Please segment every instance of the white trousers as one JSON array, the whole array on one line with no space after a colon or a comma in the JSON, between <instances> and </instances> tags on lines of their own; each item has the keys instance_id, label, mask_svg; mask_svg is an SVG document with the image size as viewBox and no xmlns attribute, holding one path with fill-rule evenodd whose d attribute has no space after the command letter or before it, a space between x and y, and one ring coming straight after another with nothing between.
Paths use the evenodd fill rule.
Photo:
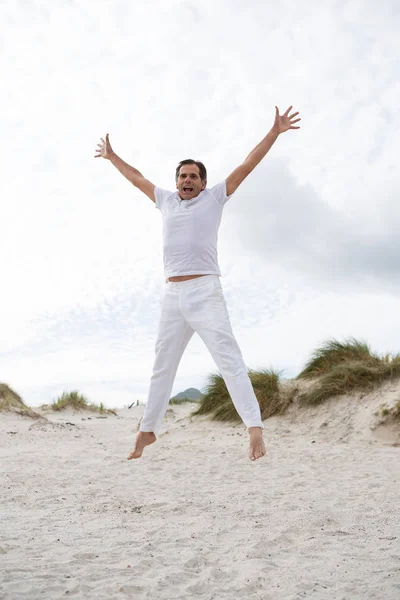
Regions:
<instances>
[{"instance_id":1,"label":"white trousers","mask_svg":"<svg viewBox=\"0 0 400 600\"><path fill-rule=\"evenodd\" d=\"M263 427L259 405L254 393L240 349L233 335L219 276L208 275L180 282L167 282L155 352L155 360L147 402L140 427L141 431L158 433L168 405L176 373L182 356L194 332L198 333L208 348L223 378L238 413L247 427Z\"/></svg>"}]
</instances>

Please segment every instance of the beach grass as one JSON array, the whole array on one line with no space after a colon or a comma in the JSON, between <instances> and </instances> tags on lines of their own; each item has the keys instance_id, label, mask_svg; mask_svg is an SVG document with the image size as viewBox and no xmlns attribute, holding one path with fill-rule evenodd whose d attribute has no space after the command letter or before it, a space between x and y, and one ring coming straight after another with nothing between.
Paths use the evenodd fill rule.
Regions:
<instances>
[{"instance_id":1,"label":"beach grass","mask_svg":"<svg viewBox=\"0 0 400 600\"><path fill-rule=\"evenodd\" d=\"M281 373L273 369L249 370L249 376L260 407L263 420L275 415L283 414L293 402L296 396L300 407L320 404L329 398L359 391L372 391L375 387L388 381L400 378L400 354L388 354L381 356L371 350L368 344L355 338L349 338L341 342L334 339L327 341L314 351L305 367L290 385L280 381ZM222 376L218 373L214 373L209 376L204 395L193 415L209 415L213 420L239 422L240 418L233 404ZM390 410L390 417L400 421L400 402ZM299 392L300 380L307 380L311 383L306 391Z\"/></svg>"},{"instance_id":2,"label":"beach grass","mask_svg":"<svg viewBox=\"0 0 400 600\"><path fill-rule=\"evenodd\" d=\"M305 392L299 396L299 405L316 405L332 397L363 390L371 390L376 386L386 381L400 377L400 354L380 356L370 350L367 344L352 338L341 344L335 340L329 341L315 351L305 368L299 375L297 379L316 379L315 383Z\"/></svg>"},{"instance_id":3,"label":"beach grass","mask_svg":"<svg viewBox=\"0 0 400 600\"><path fill-rule=\"evenodd\" d=\"M40 415L34 411L28 406L24 403L22 399L8 384L4 383L0 383L0 411L7 411L16 413L22 416L27 416L33 418L40 418Z\"/></svg>"},{"instance_id":4,"label":"beach grass","mask_svg":"<svg viewBox=\"0 0 400 600\"><path fill-rule=\"evenodd\" d=\"M273 415L282 414L287 408L292 401L293 393L292 389L283 389L280 385L280 373L272 369L265 369L261 370L250 370L249 375L254 391L260 406L261 414L263 421ZM213 373L209 377L204 396L200 401L197 410L193 412L193 416L200 415L210 415L213 420L223 421L238 422L241 420L231 399L227 388L223 378L219 373Z\"/></svg>"},{"instance_id":5,"label":"beach grass","mask_svg":"<svg viewBox=\"0 0 400 600\"><path fill-rule=\"evenodd\" d=\"M194 411L193 415L199 415L212 414L223 404L227 403L229 400L229 395L224 381L222 377L219 373L213 373L209 375L205 390L203 397L200 401L197 410Z\"/></svg>"},{"instance_id":6,"label":"beach grass","mask_svg":"<svg viewBox=\"0 0 400 600\"><path fill-rule=\"evenodd\" d=\"M104 403L97 404L89 402L85 396L81 394L76 390L68 392L63 392L62 395L49 406L53 411L60 411L69 408L77 411L84 410L94 412L98 412L101 414L116 414L115 410L105 408Z\"/></svg>"},{"instance_id":7,"label":"beach grass","mask_svg":"<svg viewBox=\"0 0 400 600\"><path fill-rule=\"evenodd\" d=\"M195 399L188 398L184 397L186 398L172 398L169 403L171 405L179 405L189 403L193 403L197 404L199 401Z\"/></svg>"},{"instance_id":8,"label":"beach grass","mask_svg":"<svg viewBox=\"0 0 400 600\"><path fill-rule=\"evenodd\" d=\"M349 338L341 342L334 339L325 342L313 352L305 367L295 379L287 382L281 380L281 373L272 368L247 371L260 407L261 415L263 420L275 415L282 415L295 400L298 407L317 405L332 397L344 395L359 391L371 391L378 386L388 381L400 378L400 354L379 355L371 350L367 342ZM197 405L191 416L208 415L214 420L232 422L240 422L240 418L232 401L223 378L220 373L213 373L209 375L204 395L199 400L188 397L170 399L170 405L177 405L191 403ZM103 403L97 404L91 402L77 390L66 391L49 405L44 405L40 408L61 411L67 409L96 412L102 415L117 414L115 410L106 408ZM0 411L12 411L25 416L40 418L8 384L0 383ZM381 415L400 422L400 400L391 409L383 410ZM301 385L301 380L307 381L307 385Z\"/></svg>"},{"instance_id":9,"label":"beach grass","mask_svg":"<svg viewBox=\"0 0 400 600\"><path fill-rule=\"evenodd\" d=\"M349 338L342 343L334 339L327 341L314 351L311 356L305 367L297 377L297 379L312 379L318 377L331 370L334 366L345 363L356 361L364 361L369 360L373 362L379 360L377 356L371 351L369 346L366 342L358 340L354 338Z\"/></svg>"}]
</instances>

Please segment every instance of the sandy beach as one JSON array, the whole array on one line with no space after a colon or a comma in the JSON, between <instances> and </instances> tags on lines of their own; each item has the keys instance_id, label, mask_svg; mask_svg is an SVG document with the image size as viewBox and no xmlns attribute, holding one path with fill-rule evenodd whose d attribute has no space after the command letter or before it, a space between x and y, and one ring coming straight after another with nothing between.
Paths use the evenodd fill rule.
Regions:
<instances>
[{"instance_id":1,"label":"sandy beach","mask_svg":"<svg viewBox=\"0 0 400 600\"><path fill-rule=\"evenodd\" d=\"M43 413L47 420L36 420L4 412L0 417L1 483L0 597L4 600L75 598L103 599L124 598L163 600L194 599L212 600L255 599L388 600L400 598L400 466L399 430L372 426L374 411L382 400L377 398L358 403L346 398L329 402L319 407L265 421L266 457L253 464L247 457L247 435L243 426L212 422L204 417L190 418L192 405L173 406L168 412L161 437L138 461L126 461L143 407L126 408L106 417L89 413ZM392 384L379 393L397 397L400 389Z\"/></svg>"}]
</instances>

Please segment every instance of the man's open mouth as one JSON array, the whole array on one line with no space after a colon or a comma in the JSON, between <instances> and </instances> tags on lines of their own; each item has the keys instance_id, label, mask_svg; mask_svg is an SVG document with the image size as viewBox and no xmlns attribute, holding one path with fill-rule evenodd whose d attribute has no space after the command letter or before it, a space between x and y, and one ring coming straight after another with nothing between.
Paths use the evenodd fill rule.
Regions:
<instances>
[{"instance_id":1,"label":"man's open mouth","mask_svg":"<svg viewBox=\"0 0 400 600\"><path fill-rule=\"evenodd\" d=\"M183 191L187 193L189 193L193 191L193 188L191 187L183 187Z\"/></svg>"}]
</instances>

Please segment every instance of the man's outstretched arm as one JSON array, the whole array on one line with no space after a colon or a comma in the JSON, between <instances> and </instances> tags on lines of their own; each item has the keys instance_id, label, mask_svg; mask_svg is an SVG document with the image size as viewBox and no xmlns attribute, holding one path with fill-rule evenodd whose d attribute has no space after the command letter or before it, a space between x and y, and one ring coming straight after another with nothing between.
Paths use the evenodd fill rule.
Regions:
<instances>
[{"instance_id":1,"label":"man's outstretched arm","mask_svg":"<svg viewBox=\"0 0 400 600\"><path fill-rule=\"evenodd\" d=\"M95 157L102 157L109 160L119 171L119 172L135 186L148 196L155 203L155 186L148 180L136 169L121 159L113 150L109 141L109 135L107 132L105 139L101 138L96 151Z\"/></svg>"},{"instance_id":2,"label":"man's outstretched arm","mask_svg":"<svg viewBox=\"0 0 400 600\"><path fill-rule=\"evenodd\" d=\"M243 163L232 172L226 180L227 196L231 195L266 155L280 134L290 129L298 129L301 127L293 125L302 119L295 117L300 113L289 114L292 109L291 105L283 115L279 115L278 107L276 107L275 121L272 128L262 141L252 150Z\"/></svg>"}]
</instances>

